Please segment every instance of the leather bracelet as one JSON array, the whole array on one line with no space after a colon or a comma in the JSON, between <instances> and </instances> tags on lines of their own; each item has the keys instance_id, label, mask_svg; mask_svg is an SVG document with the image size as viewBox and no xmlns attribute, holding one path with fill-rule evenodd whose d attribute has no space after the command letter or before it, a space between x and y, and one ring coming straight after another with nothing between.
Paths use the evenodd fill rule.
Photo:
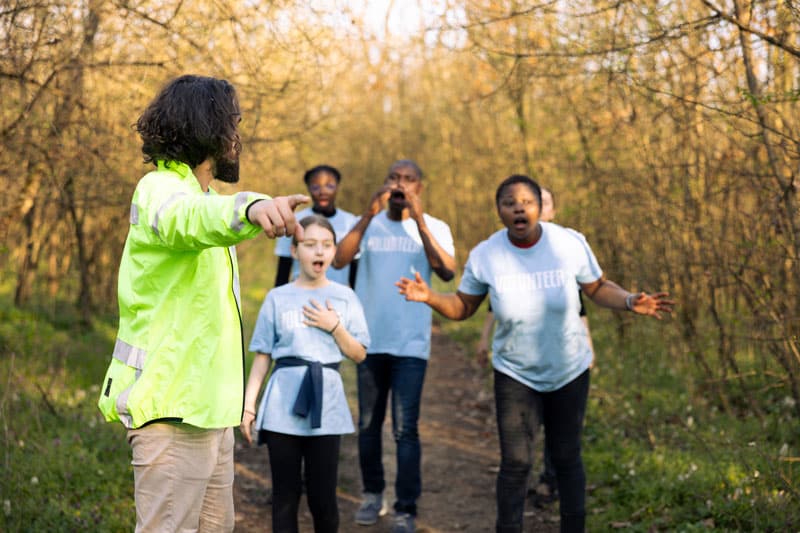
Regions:
<instances>
[{"instance_id":1,"label":"leather bracelet","mask_svg":"<svg viewBox=\"0 0 800 533\"><path fill-rule=\"evenodd\" d=\"M336 324L332 329L327 332L332 335L334 335L333 334L340 324L340 320L337 319L337 323Z\"/></svg>"}]
</instances>

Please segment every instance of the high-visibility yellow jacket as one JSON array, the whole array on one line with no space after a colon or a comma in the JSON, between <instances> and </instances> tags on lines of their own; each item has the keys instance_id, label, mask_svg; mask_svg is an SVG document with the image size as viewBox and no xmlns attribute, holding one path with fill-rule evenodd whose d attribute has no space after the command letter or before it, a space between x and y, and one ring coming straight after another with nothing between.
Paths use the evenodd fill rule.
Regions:
<instances>
[{"instance_id":1,"label":"high-visibility yellow jacket","mask_svg":"<svg viewBox=\"0 0 800 533\"><path fill-rule=\"evenodd\" d=\"M158 162L157 169L141 178L132 198L129 230L120 265L118 286L119 328L112 359L100 392L99 407L107 421L120 420L127 428L137 428L153 420L170 419L203 428L219 428L239 425L242 416L244 379L244 344L240 302L238 270L234 245L259 233L261 229L246 220L246 208L254 202L269 196L247 192L230 195L220 195L211 190L204 192L188 164Z\"/></svg>"}]
</instances>

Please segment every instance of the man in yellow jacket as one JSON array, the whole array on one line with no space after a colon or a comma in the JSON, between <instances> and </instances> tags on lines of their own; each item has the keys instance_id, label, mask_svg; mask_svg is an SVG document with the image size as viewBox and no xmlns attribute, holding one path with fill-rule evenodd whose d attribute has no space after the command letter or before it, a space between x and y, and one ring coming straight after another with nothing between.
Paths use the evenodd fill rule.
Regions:
<instances>
[{"instance_id":1,"label":"man in yellow jacket","mask_svg":"<svg viewBox=\"0 0 800 533\"><path fill-rule=\"evenodd\" d=\"M232 183L238 181L240 111L236 91L228 81L208 77L182 76L169 82L143 112L136 125L146 161L156 167L139 181L132 199L129 230L120 265L118 291L120 325L111 362L102 385L99 406L107 421L119 421L127 428L134 470L137 531L232 531L234 526L233 487L233 428L241 423L243 405L244 349L235 244L264 232L271 238L293 234L302 240L302 229L295 221L293 209L309 199L302 195L275 197L249 192L220 196L209 186L214 179Z\"/></svg>"}]
</instances>

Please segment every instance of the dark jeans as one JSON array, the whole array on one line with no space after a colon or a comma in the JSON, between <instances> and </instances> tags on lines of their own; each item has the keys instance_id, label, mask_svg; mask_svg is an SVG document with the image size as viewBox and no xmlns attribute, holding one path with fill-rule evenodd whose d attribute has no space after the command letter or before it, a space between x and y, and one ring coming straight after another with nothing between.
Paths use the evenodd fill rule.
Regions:
<instances>
[{"instance_id":1,"label":"dark jeans","mask_svg":"<svg viewBox=\"0 0 800 533\"><path fill-rule=\"evenodd\" d=\"M387 399L391 390L391 400L393 433L396 444L397 475L395 483L396 502L394 506L395 511L416 515L416 502L421 493L421 448L418 431L421 398L427 363L424 359L383 354L368 354L366 360L357 366L358 375L359 429L359 456L364 492L382 493L385 487L384 471L382 460L382 428L386 413Z\"/></svg>"},{"instance_id":2,"label":"dark jeans","mask_svg":"<svg viewBox=\"0 0 800 533\"><path fill-rule=\"evenodd\" d=\"M290 435L268 431L263 432L269 452L273 488L272 501L272 531L276 533L298 533L298 509L302 491L303 481L300 474L304 470L307 501L312 515L315 533L333 533L338 530L339 516L336 492L341 435L303 436Z\"/></svg>"},{"instance_id":3,"label":"dark jeans","mask_svg":"<svg viewBox=\"0 0 800 533\"><path fill-rule=\"evenodd\" d=\"M538 392L499 372L494 371L494 380L497 420L501 451L501 464L497 479L497 519L496 528L498 532L523 532L523 514L528 478L531 472L534 439L541 423L545 430L545 446L549 451L556 474L560 498L561 531L583 531L585 520L585 475L581 455L581 434L589 387L589 372L588 370L560 389L546 393Z\"/></svg>"}]
</instances>

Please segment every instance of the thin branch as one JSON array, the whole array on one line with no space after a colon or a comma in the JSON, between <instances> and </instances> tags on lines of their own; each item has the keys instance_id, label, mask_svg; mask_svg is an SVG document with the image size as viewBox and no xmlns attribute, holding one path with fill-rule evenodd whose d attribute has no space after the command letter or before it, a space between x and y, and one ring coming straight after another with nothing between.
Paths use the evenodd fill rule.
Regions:
<instances>
[{"instance_id":1,"label":"thin branch","mask_svg":"<svg viewBox=\"0 0 800 533\"><path fill-rule=\"evenodd\" d=\"M43 388L40 383L36 382L35 384L41 395L43 401L48 409L54 416L58 417L59 414L49 399L47 393Z\"/></svg>"},{"instance_id":2,"label":"thin branch","mask_svg":"<svg viewBox=\"0 0 800 533\"><path fill-rule=\"evenodd\" d=\"M126 2L118 2L117 5L119 8L129 12L153 24L171 32L175 31L170 27L170 23L175 19L183 4L183 2L179 3L168 20L163 22L155 18L140 10L128 6ZM184 39L195 49L199 51L206 51L207 47L204 45L179 32L177 33Z\"/></svg>"},{"instance_id":3,"label":"thin branch","mask_svg":"<svg viewBox=\"0 0 800 533\"><path fill-rule=\"evenodd\" d=\"M703 3L713 11L720 18L736 26L741 31L754 35L767 42L775 46L800 59L800 49L791 46L782 40L777 39L761 31L741 22L737 17L727 14L708 0L703 0Z\"/></svg>"},{"instance_id":4,"label":"thin branch","mask_svg":"<svg viewBox=\"0 0 800 533\"><path fill-rule=\"evenodd\" d=\"M614 53L626 52L648 47L666 40L675 40L685 37L685 29L697 30L710 26L717 21L719 17L707 17L688 22L665 30L658 34L644 40L626 44L612 46L600 49L593 49L577 52L555 52L551 51L531 53L490 48L474 41L475 45L488 52L500 55L516 57L557 58L581 58L608 55Z\"/></svg>"}]
</instances>

